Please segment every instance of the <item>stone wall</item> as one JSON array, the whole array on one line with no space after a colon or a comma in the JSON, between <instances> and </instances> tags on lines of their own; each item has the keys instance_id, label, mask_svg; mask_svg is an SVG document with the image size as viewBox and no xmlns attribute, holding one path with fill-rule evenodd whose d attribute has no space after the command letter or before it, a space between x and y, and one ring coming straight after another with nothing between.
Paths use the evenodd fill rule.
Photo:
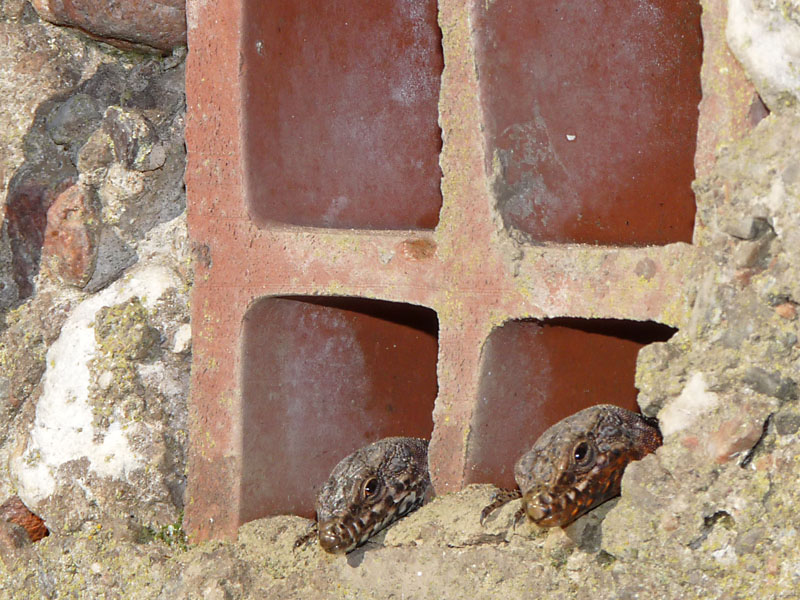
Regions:
<instances>
[{"instance_id":1,"label":"stone wall","mask_svg":"<svg viewBox=\"0 0 800 600\"><path fill-rule=\"evenodd\" d=\"M2 407L2 494L16 494L45 521L53 535L80 532L101 522L132 531L178 522L183 504L187 439L186 403L191 341L188 307L193 274L186 231L183 174L185 167L183 37L173 41L174 52L131 53L89 39L82 34L44 22L28 2L7 1L0 4L3 137L0 164L3 185L2 226L0 233L2 329L0 403Z\"/></svg>"},{"instance_id":2,"label":"stone wall","mask_svg":"<svg viewBox=\"0 0 800 600\"><path fill-rule=\"evenodd\" d=\"M679 332L667 342L648 345L639 355L637 383L642 411L659 417L665 437L664 447L626 470L621 496L561 531L512 526L513 503L481 527L477 516L493 494L491 486L477 485L441 496L345 558L326 555L317 546L291 547L308 523L297 517L264 518L241 527L237 541L188 545L180 529L185 496L190 360L189 292L193 284L192 251L186 230L183 179L184 55L179 46L170 54L123 51L85 37L83 21L68 29L46 23L26 1L2 0L0 7L0 170L3 222L0 243L0 364L0 498L16 494L50 527L51 535L34 545L15 535L14 525L0 524L0 597L238 598L243 597L446 598L537 597L560 598L710 598L793 597L800 585L798 496L800 420L796 383L800 377L797 306L800 301L800 121L797 72L800 7L797 3L738 0L704 2L704 112L726 115L715 130L701 126L695 191L697 203L691 277L679 292L686 309ZM740 85L726 88L720 73L731 73L742 66ZM44 17L55 20L53 4L34 3ZM147 40L125 38L140 50ZM91 33L107 40L110 29Z\"/></svg>"}]
</instances>

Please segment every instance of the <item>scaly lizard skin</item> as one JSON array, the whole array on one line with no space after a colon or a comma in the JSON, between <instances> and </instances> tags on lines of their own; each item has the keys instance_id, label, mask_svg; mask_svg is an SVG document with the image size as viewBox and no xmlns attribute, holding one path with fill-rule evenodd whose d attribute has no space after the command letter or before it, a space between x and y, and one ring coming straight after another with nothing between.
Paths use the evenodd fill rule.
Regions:
<instances>
[{"instance_id":1,"label":"scaly lizard skin","mask_svg":"<svg viewBox=\"0 0 800 600\"><path fill-rule=\"evenodd\" d=\"M406 437L389 437L365 446L340 461L319 493L316 505L317 526L295 543L296 547L309 540L318 532L319 544L325 551L338 554L350 552L386 526L420 506L431 489L427 457L428 441Z\"/></svg>"},{"instance_id":2,"label":"scaly lizard skin","mask_svg":"<svg viewBox=\"0 0 800 600\"><path fill-rule=\"evenodd\" d=\"M495 509L516 498L522 497L522 507L517 514L517 520L524 515L541 527L565 526L595 507L619 494L622 475L627 465L651 453L662 444L662 437L655 420L613 405L598 405L583 410L560 421L544 432L529 451L520 458L515 466L515 478L520 490L502 490L481 513L481 523Z\"/></svg>"}]
</instances>

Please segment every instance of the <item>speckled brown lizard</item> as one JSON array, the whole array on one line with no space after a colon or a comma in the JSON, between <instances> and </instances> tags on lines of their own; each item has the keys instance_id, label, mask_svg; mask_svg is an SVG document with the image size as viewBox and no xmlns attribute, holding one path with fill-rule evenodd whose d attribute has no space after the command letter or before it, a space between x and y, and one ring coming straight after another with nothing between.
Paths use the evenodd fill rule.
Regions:
<instances>
[{"instance_id":1,"label":"speckled brown lizard","mask_svg":"<svg viewBox=\"0 0 800 600\"><path fill-rule=\"evenodd\" d=\"M346 553L354 549L383 528L420 506L431 491L428 463L428 441L407 437L389 437L361 448L340 461L319 493L316 504L317 522L309 532L295 541L296 548L318 535L321 548L332 553Z\"/></svg>"},{"instance_id":2,"label":"speckled brown lizard","mask_svg":"<svg viewBox=\"0 0 800 600\"><path fill-rule=\"evenodd\" d=\"M483 509L480 519L482 524L492 511L514 499L522 497L522 507L516 514L517 521L525 515L536 524L544 527L565 526L593 508L618 495L623 471L630 462L643 458L661 445L662 437L655 419L612 405L597 405L578 412L558 422L543 433L528 452L519 459L515 466L515 476L519 490L500 490L492 503Z\"/></svg>"}]
</instances>

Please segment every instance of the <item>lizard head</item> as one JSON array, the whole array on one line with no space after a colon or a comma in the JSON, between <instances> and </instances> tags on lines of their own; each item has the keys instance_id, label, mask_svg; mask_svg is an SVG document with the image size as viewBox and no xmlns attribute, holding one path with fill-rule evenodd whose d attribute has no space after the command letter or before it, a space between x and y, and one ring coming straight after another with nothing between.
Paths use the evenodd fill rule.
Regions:
<instances>
[{"instance_id":1,"label":"lizard head","mask_svg":"<svg viewBox=\"0 0 800 600\"><path fill-rule=\"evenodd\" d=\"M341 461L335 468L319 493L317 503L318 535L321 548L332 553L346 553L361 545L370 537L394 521L421 505L430 486L427 464L427 441L413 438L386 438L358 450Z\"/></svg>"},{"instance_id":2,"label":"lizard head","mask_svg":"<svg viewBox=\"0 0 800 600\"><path fill-rule=\"evenodd\" d=\"M555 424L544 433L529 451L521 457L515 466L515 477L523 495L523 510L534 523L544 527L565 526L595 507L620 493L620 484L625 467L632 461L641 459L661 445L661 435L653 420L612 405L598 405L581 411Z\"/></svg>"}]
</instances>

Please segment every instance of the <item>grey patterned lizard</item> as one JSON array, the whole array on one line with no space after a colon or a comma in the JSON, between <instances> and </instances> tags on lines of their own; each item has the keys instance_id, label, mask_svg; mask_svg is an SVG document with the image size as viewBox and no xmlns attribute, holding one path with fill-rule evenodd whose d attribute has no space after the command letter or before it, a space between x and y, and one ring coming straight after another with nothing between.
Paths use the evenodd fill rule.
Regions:
<instances>
[{"instance_id":1,"label":"grey patterned lizard","mask_svg":"<svg viewBox=\"0 0 800 600\"><path fill-rule=\"evenodd\" d=\"M374 534L421 505L431 491L428 463L428 441L407 437L389 437L361 448L340 461L320 491L316 503L317 523L308 533L297 540L295 548L317 536L321 547L329 553L347 553L368 540Z\"/></svg>"}]
</instances>

